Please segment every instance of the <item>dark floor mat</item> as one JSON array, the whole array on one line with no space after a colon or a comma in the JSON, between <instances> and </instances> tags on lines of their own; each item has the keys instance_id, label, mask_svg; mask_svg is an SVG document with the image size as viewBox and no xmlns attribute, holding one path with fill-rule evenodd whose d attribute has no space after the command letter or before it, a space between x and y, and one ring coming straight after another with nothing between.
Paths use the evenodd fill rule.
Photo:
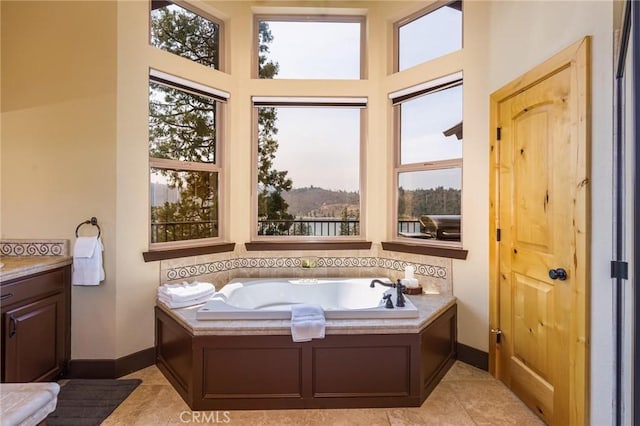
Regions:
<instances>
[{"instance_id":1,"label":"dark floor mat","mask_svg":"<svg viewBox=\"0 0 640 426\"><path fill-rule=\"evenodd\" d=\"M95 380L73 379L61 387L57 402L56 410L47 417L46 422L48 426L81 426L100 425L130 394L142 381L138 379L122 380Z\"/></svg>"}]
</instances>

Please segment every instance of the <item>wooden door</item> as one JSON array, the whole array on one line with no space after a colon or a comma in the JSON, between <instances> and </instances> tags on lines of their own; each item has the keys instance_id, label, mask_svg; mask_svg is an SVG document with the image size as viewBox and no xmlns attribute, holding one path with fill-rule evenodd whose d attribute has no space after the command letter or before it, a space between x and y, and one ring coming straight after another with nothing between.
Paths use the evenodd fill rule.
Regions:
<instances>
[{"instance_id":1,"label":"wooden door","mask_svg":"<svg viewBox=\"0 0 640 426\"><path fill-rule=\"evenodd\" d=\"M588 233L588 85L588 38L565 50L492 95L491 117L494 132L492 145L491 210L491 324L492 329L490 351L492 372L510 388L547 423L557 425L578 425L587 423L588 389L587 353L588 307L587 303Z\"/></svg>"},{"instance_id":2,"label":"wooden door","mask_svg":"<svg viewBox=\"0 0 640 426\"><path fill-rule=\"evenodd\" d=\"M5 342L4 365L4 382L28 382L52 380L61 374L63 370L64 354L63 301L63 296L59 294L35 302L24 306L7 311L4 316L3 330Z\"/></svg>"}]
</instances>

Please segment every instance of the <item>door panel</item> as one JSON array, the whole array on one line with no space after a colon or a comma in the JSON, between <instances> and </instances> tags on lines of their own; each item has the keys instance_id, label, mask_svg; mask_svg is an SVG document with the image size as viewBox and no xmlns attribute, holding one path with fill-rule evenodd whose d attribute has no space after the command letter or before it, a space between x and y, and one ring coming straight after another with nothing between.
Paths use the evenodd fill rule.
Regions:
<instances>
[{"instance_id":1,"label":"door panel","mask_svg":"<svg viewBox=\"0 0 640 426\"><path fill-rule=\"evenodd\" d=\"M500 239L492 249L492 327L501 330L500 343L491 343L492 371L547 423L561 425L586 423L586 338L582 331L587 320L586 273L587 258L585 221L587 208L586 180L587 116L586 73L578 80L580 68L575 59L576 54L587 48L585 40L561 55L574 55L572 60L563 62L555 58L492 95L492 120L500 130L500 137L493 147L496 162L492 179L492 213L496 221L491 224L501 230ZM550 271L562 267L566 272L566 279L551 278ZM586 54L582 51L580 58L585 61Z\"/></svg>"},{"instance_id":2,"label":"door panel","mask_svg":"<svg viewBox=\"0 0 640 426\"><path fill-rule=\"evenodd\" d=\"M518 274L514 274L513 282L515 283L513 327L513 357L516 358L544 380L549 380L549 353L552 346L551 342L552 334L553 287L545 283Z\"/></svg>"},{"instance_id":3,"label":"door panel","mask_svg":"<svg viewBox=\"0 0 640 426\"><path fill-rule=\"evenodd\" d=\"M555 299L566 297L570 282L550 280L548 270L559 264L571 274L571 261L568 245L571 217L564 212L568 212L571 189L568 181L560 180L555 168L562 156L561 141L568 138L567 104L555 96L557 92L565 92L570 84L570 70L564 69L500 104L500 120L503 129L508 129L500 147L504 160L512 163L500 184L504 197L500 205L501 227L506 230L500 257L505 257L504 269L511 277L510 284L500 296L500 300L512 305L510 316L501 318L501 325L509 321L510 340L505 352L510 366L512 388L547 422L554 418L554 404L547 401L554 398L554 384L561 380L561 372L568 370L568 356L559 352L560 341L568 339L568 318L564 311L556 309Z\"/></svg>"},{"instance_id":4,"label":"door panel","mask_svg":"<svg viewBox=\"0 0 640 426\"><path fill-rule=\"evenodd\" d=\"M6 351L5 356L5 382L30 382L46 380L50 380L56 377L62 372L63 346L63 337L60 325L62 303L63 299L62 295L55 295L22 307L8 311L5 315L5 322L4 326Z\"/></svg>"},{"instance_id":5,"label":"door panel","mask_svg":"<svg viewBox=\"0 0 640 426\"><path fill-rule=\"evenodd\" d=\"M514 239L523 247L529 246L531 249L548 253L553 250L553 230L550 218L553 213L549 204L549 188L552 181L551 171L547 166L549 162L548 138L547 133L549 126L549 114L554 112L548 105L532 106L528 111L516 115L513 119L513 138L516 143L514 155L515 159L514 164L515 214L514 220L515 232Z\"/></svg>"}]
</instances>

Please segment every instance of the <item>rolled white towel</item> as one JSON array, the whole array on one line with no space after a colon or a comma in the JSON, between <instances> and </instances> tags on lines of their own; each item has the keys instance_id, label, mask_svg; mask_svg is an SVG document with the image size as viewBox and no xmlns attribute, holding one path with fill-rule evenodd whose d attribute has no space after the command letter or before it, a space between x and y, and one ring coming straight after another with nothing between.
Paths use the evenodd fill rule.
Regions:
<instances>
[{"instance_id":1,"label":"rolled white towel","mask_svg":"<svg viewBox=\"0 0 640 426\"><path fill-rule=\"evenodd\" d=\"M202 296L196 299L179 302L175 302L161 295L158 296L158 300L169 308L174 309L187 307L205 303L210 299L213 294L211 294Z\"/></svg>"},{"instance_id":2,"label":"rolled white towel","mask_svg":"<svg viewBox=\"0 0 640 426\"><path fill-rule=\"evenodd\" d=\"M169 300L173 302L185 302L201 298L205 296L209 297L215 293L215 287L210 283L193 281L193 283L184 282L179 284L164 284L158 288L158 296L164 296L166 300Z\"/></svg>"}]
</instances>

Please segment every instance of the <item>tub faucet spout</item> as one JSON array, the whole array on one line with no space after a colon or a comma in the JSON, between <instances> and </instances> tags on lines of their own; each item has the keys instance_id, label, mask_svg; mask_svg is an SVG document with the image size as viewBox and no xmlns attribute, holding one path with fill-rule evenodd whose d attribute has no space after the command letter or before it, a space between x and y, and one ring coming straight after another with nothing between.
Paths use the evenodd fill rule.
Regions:
<instances>
[{"instance_id":1,"label":"tub faucet spout","mask_svg":"<svg viewBox=\"0 0 640 426\"><path fill-rule=\"evenodd\" d=\"M378 279L373 279L370 284L370 288L374 288L376 283L377 283L384 286L389 287L395 288L397 284L393 283L386 283Z\"/></svg>"}]
</instances>

